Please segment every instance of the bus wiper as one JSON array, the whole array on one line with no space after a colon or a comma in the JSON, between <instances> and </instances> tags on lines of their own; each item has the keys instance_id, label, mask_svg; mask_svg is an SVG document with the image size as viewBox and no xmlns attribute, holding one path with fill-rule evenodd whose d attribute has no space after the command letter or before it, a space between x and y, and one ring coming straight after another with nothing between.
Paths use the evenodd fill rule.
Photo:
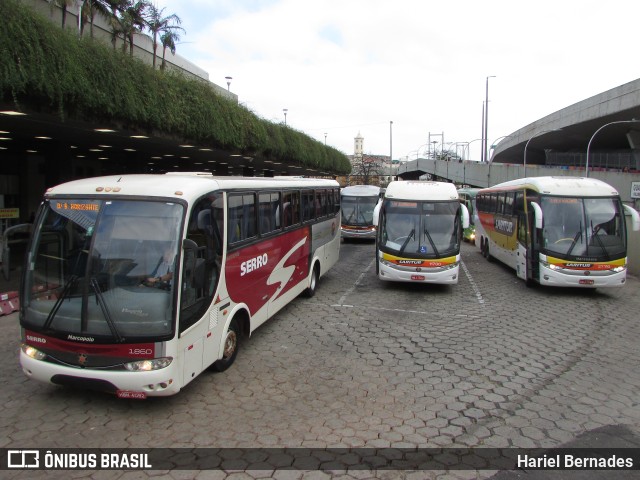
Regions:
<instances>
[{"instance_id":1,"label":"bus wiper","mask_svg":"<svg viewBox=\"0 0 640 480\"><path fill-rule=\"evenodd\" d=\"M99 305L107 323L112 334L118 343L122 343L124 339L118 331L114 321L112 319L102 292L98 283L97 279L93 277L90 282L90 284L94 291Z\"/></svg>"},{"instance_id":2,"label":"bus wiper","mask_svg":"<svg viewBox=\"0 0 640 480\"><path fill-rule=\"evenodd\" d=\"M62 291L52 308L48 315L46 320L43 325L43 329L46 330L50 329L51 324L64 300L65 300L71 290L71 289L78 279L78 275L72 274L64 286Z\"/></svg>"},{"instance_id":3,"label":"bus wiper","mask_svg":"<svg viewBox=\"0 0 640 480\"><path fill-rule=\"evenodd\" d=\"M582 226L580 221L580 224L579 229L576 233L574 237L571 245L566 254L566 255L570 255L578 240L578 239L582 237Z\"/></svg>"},{"instance_id":4,"label":"bus wiper","mask_svg":"<svg viewBox=\"0 0 640 480\"><path fill-rule=\"evenodd\" d=\"M595 237L603 251L607 257L609 256L608 252L599 234L597 232L601 229L600 225L596 225L595 229L594 231L593 225L591 222L591 226L593 234L591 238Z\"/></svg>"},{"instance_id":5,"label":"bus wiper","mask_svg":"<svg viewBox=\"0 0 640 480\"><path fill-rule=\"evenodd\" d=\"M432 247L434 252L437 258L438 256L438 259L440 255L435 244L432 239L432 238L429 233L427 228L425 228L424 231L424 233Z\"/></svg>"},{"instance_id":6,"label":"bus wiper","mask_svg":"<svg viewBox=\"0 0 640 480\"><path fill-rule=\"evenodd\" d=\"M413 228L405 240L400 250L400 253L402 253L405 249L412 237L414 237L415 233L415 228Z\"/></svg>"},{"instance_id":7,"label":"bus wiper","mask_svg":"<svg viewBox=\"0 0 640 480\"><path fill-rule=\"evenodd\" d=\"M347 225L349 225L353 216L355 212L355 208L351 213L349 217L346 222Z\"/></svg>"}]
</instances>

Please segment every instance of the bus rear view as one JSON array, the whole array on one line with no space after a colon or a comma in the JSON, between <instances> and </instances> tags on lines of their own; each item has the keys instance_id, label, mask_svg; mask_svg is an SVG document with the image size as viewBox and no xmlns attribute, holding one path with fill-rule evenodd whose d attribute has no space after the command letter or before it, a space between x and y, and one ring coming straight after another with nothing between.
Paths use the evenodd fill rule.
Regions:
<instances>
[{"instance_id":1,"label":"bus rear view","mask_svg":"<svg viewBox=\"0 0 640 480\"><path fill-rule=\"evenodd\" d=\"M453 184L423 181L409 181L407 182L392 182L387 189L383 201L374 214L374 223L377 219L378 232L376 240L376 271L380 279L388 281L458 284L462 229L468 227L469 217L466 207L460 204L456 190Z\"/></svg>"}]
</instances>

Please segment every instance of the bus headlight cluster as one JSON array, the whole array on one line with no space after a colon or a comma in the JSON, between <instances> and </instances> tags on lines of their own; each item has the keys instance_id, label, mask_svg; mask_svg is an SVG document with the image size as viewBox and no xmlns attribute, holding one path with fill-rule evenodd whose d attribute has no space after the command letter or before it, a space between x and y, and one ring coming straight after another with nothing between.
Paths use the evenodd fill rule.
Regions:
<instances>
[{"instance_id":1,"label":"bus headlight cluster","mask_svg":"<svg viewBox=\"0 0 640 480\"><path fill-rule=\"evenodd\" d=\"M173 359L172 357L164 357L155 359L147 360L142 360L133 362L125 363L124 366L127 370L134 372L140 371L145 372L162 369L168 367L172 363Z\"/></svg>"},{"instance_id":2,"label":"bus headlight cluster","mask_svg":"<svg viewBox=\"0 0 640 480\"><path fill-rule=\"evenodd\" d=\"M612 269L613 272L618 273L622 272L626 270L626 266L619 266Z\"/></svg>"},{"instance_id":3,"label":"bus headlight cluster","mask_svg":"<svg viewBox=\"0 0 640 480\"><path fill-rule=\"evenodd\" d=\"M44 360L47 356L45 353L31 346L26 344L22 344L21 347L22 351L29 357L36 360Z\"/></svg>"},{"instance_id":4,"label":"bus headlight cluster","mask_svg":"<svg viewBox=\"0 0 640 480\"><path fill-rule=\"evenodd\" d=\"M561 269L561 267L541 260L540 263L540 265L553 271L556 271Z\"/></svg>"}]
</instances>

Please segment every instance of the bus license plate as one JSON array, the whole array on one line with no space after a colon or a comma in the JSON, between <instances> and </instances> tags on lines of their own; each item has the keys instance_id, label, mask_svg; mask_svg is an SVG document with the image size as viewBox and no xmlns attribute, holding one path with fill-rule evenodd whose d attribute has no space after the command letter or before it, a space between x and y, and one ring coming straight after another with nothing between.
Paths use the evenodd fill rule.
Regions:
<instances>
[{"instance_id":1,"label":"bus license plate","mask_svg":"<svg viewBox=\"0 0 640 480\"><path fill-rule=\"evenodd\" d=\"M141 392L124 390L117 390L116 394L118 398L125 399L129 399L142 400L146 399L147 396L145 392Z\"/></svg>"},{"instance_id":2,"label":"bus license plate","mask_svg":"<svg viewBox=\"0 0 640 480\"><path fill-rule=\"evenodd\" d=\"M425 276L419 275L412 275L410 280L423 281L425 280Z\"/></svg>"},{"instance_id":3,"label":"bus license plate","mask_svg":"<svg viewBox=\"0 0 640 480\"><path fill-rule=\"evenodd\" d=\"M594 284L594 280L592 279L580 279L579 282L579 284L586 285L592 285Z\"/></svg>"}]
</instances>

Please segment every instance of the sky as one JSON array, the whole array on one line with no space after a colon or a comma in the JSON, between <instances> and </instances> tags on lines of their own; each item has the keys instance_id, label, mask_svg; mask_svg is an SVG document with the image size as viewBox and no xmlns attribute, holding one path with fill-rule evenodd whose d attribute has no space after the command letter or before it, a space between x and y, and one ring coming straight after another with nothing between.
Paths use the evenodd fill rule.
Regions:
<instances>
[{"instance_id":1,"label":"sky","mask_svg":"<svg viewBox=\"0 0 640 480\"><path fill-rule=\"evenodd\" d=\"M184 29L175 52L208 72L210 81L227 89L227 76L231 76L230 90L256 115L272 122L285 122L285 108L287 125L347 154L353 154L356 135L364 137L364 153L386 155L403 160L425 155L430 140L438 142L435 148L463 151L454 144L470 142L468 159L480 160L483 105L488 90L488 141L490 145L511 133L543 117L585 99L639 78L637 21L640 16L640 3L635 0L540 0L536 1L494 0L179 0L154 0L166 15L178 14Z\"/></svg>"}]
</instances>

